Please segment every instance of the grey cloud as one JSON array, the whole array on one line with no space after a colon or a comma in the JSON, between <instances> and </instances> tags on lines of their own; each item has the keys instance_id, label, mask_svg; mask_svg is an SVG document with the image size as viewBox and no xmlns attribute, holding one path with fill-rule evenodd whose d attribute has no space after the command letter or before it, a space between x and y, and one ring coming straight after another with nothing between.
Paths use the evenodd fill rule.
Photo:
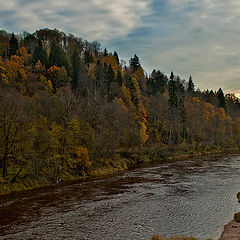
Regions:
<instances>
[{"instance_id":1,"label":"grey cloud","mask_svg":"<svg viewBox=\"0 0 240 240\"><path fill-rule=\"evenodd\" d=\"M10 0L7 4L5 0L0 0L0 4L3 5L3 11L15 11L15 14L12 14L7 21L18 22L18 27L19 31L27 30L28 31L33 31L37 28L44 27L56 27L68 32L68 29L74 30L74 34L82 36L91 40L104 40L113 37L123 36L130 33L134 28L139 27L143 24L141 18L146 15L150 14L149 4L152 0L140 0L136 1L132 0L117 0L113 1L105 0L92 0L86 1L80 0L71 0L67 1L63 0L54 0L50 1L46 0L39 1L27 0ZM0 24L6 23L6 19L1 16L0 20ZM10 28L11 27L5 24L5 26ZM82 32L78 32L80 28Z\"/></svg>"},{"instance_id":2,"label":"grey cloud","mask_svg":"<svg viewBox=\"0 0 240 240\"><path fill-rule=\"evenodd\" d=\"M238 22L240 21L240 2L233 0L226 1L224 0L203 0L199 1L181 0L169 0L168 4L164 3L165 9L165 14L156 14L150 19L153 35L148 39L151 48L146 51L143 48L141 53L144 57L144 65L148 73L154 68L158 68L165 71L168 75L172 70L177 74L186 79L192 75L197 86L203 89L216 89L221 87L227 92L231 90L235 92L239 92L240 86L240 81L236 81L240 75L239 59L240 53L239 43L240 38ZM134 46L136 49L140 46Z\"/></svg>"},{"instance_id":3,"label":"grey cloud","mask_svg":"<svg viewBox=\"0 0 240 240\"><path fill-rule=\"evenodd\" d=\"M186 79L192 75L196 85L202 89L214 89L222 87L225 92L232 90L240 93L240 87L238 83L240 57L240 30L239 26L240 18L240 1L236 0L122 0L68 0L54 0L50 1L44 0L39 1L31 0L0 0L1 11L0 16L0 25L10 31L21 31L26 30L30 32L42 27L57 28L64 31L69 32L89 40L100 40L104 46L119 52L120 56L127 61L136 53L148 74L154 68L160 69L168 75L172 70L177 74Z\"/></svg>"}]
</instances>

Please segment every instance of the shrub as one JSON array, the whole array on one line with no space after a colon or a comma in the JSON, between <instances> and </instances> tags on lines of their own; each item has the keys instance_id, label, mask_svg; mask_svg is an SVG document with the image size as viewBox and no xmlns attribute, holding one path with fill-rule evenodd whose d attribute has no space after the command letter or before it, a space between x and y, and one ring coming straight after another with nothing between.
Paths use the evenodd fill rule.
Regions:
<instances>
[{"instance_id":1,"label":"shrub","mask_svg":"<svg viewBox=\"0 0 240 240\"><path fill-rule=\"evenodd\" d=\"M240 212L238 212L234 214L234 219L236 222L240 222Z\"/></svg>"},{"instance_id":2,"label":"shrub","mask_svg":"<svg viewBox=\"0 0 240 240\"><path fill-rule=\"evenodd\" d=\"M159 235L154 235L152 238L152 240L165 240Z\"/></svg>"},{"instance_id":3,"label":"shrub","mask_svg":"<svg viewBox=\"0 0 240 240\"><path fill-rule=\"evenodd\" d=\"M238 200L240 200L240 192L238 192L237 195Z\"/></svg>"}]
</instances>

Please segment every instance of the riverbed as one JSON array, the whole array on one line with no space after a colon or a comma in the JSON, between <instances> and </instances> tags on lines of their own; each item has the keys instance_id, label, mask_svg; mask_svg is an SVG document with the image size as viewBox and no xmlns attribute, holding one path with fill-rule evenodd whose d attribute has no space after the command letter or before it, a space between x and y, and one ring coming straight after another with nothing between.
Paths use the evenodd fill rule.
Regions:
<instances>
[{"instance_id":1,"label":"riverbed","mask_svg":"<svg viewBox=\"0 0 240 240\"><path fill-rule=\"evenodd\" d=\"M156 233L165 236L181 235L192 236L202 239L208 238L219 239L224 225L232 219L234 214L240 207L236 200L236 193L240 191L240 155L234 154L225 156L210 156L169 163L164 163L130 170L119 175L107 178L88 181L66 185L39 189L0 197L0 239L52 239L111 240L146 240Z\"/></svg>"}]
</instances>

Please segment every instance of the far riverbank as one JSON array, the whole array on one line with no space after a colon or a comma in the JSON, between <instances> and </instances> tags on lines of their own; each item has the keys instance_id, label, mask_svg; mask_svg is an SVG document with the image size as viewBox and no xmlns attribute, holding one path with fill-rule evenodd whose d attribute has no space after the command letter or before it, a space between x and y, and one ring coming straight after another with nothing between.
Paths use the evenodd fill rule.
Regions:
<instances>
[{"instance_id":1,"label":"far riverbank","mask_svg":"<svg viewBox=\"0 0 240 240\"><path fill-rule=\"evenodd\" d=\"M4 179L0 177L0 195L4 195L22 191L37 189L43 187L47 187L64 184L70 184L74 182L83 181L90 179L95 179L109 177L118 174L127 170L137 168L135 167L145 166L150 164L167 162L180 161L186 160L192 158L210 155L222 155L227 154L236 153L240 151L240 149L236 147L237 148L220 149L216 149L196 151L191 150L187 151L180 149L173 151L166 150L160 151L158 149L154 149L138 152L124 153L122 157L119 153L115 159L104 159L103 164L99 164L94 165L84 174L79 176L65 175L64 178L59 178L59 180L55 182L50 182L45 179L40 179L37 181L33 181L29 178L20 174L14 181L9 180L15 177L15 172L8 176L8 179ZM23 173L28 170L23 169L21 172Z\"/></svg>"}]
</instances>

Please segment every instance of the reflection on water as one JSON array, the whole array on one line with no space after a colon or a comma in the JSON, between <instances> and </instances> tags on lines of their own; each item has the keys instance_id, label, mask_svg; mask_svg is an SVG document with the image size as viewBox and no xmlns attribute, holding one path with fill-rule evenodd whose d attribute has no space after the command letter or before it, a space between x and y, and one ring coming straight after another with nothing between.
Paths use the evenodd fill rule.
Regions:
<instances>
[{"instance_id":1,"label":"reflection on water","mask_svg":"<svg viewBox=\"0 0 240 240\"><path fill-rule=\"evenodd\" d=\"M223 225L232 219L233 213L237 211L239 207L236 201L236 194L240 189L240 156L235 155L225 157L208 157L172 163L168 163L137 169L106 179L91 181L53 188L49 188L6 196L0 198L0 236L4 239L83 239L92 240L96 239L131 240L135 239L142 240L150 239L153 234L158 233L164 236L179 235L191 235L203 239L208 237L216 239L220 235Z\"/></svg>"}]
</instances>

